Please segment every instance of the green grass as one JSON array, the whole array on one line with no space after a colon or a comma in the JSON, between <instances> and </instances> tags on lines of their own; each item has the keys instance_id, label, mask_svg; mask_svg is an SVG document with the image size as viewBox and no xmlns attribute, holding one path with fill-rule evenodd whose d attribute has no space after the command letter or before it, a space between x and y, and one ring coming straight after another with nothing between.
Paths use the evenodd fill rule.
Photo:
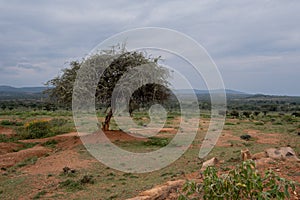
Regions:
<instances>
[{"instance_id":1,"label":"green grass","mask_svg":"<svg viewBox=\"0 0 300 200\"><path fill-rule=\"evenodd\" d=\"M133 197L142 191L149 189L158 184L161 184L167 181L184 178L184 174L188 174L192 172L197 172L201 167L204 160L198 158L199 148L202 142L208 122L199 128L199 133L193 143L193 146L180 158L170 165L158 171L143 174L125 173L111 169L101 163L97 162L88 167L83 170L77 170L75 176L62 176L55 173L48 177L47 174L38 176L28 175L24 175L28 181L24 181L18 185L16 184L8 185L9 179L14 180L14 178L6 176L0 177L0 190L4 192L0 195L1 199L6 199L11 195L16 199L24 194L24 190L16 190L14 195L11 191L15 190L14 187L20 188L24 185L25 189L30 179L41 180L51 178L56 178L60 180L60 184L53 186L57 188L50 191L54 193L51 198L57 198L64 199L68 198L75 199L124 199ZM226 161L221 164L221 168L228 171L228 167L240 163L240 150L246 148L252 153L260 152L267 148L279 146L285 146L289 144L296 152L300 153L300 137L295 137L294 133L300 126L300 119L290 121L275 113L270 116L259 116L254 121L263 122L263 125L257 125L252 121L248 119L230 119L226 121L226 130L238 137L249 132L247 130L253 130L268 134L273 133L281 134L284 139L278 144L259 144L252 140L248 141L238 141L232 140L233 147L214 147L212 151L205 160L215 156ZM140 153L143 152L155 151L168 143L167 139L156 137L157 139L150 138L148 144L143 141L127 141L125 142L119 141L113 142L120 147L128 151ZM179 125L177 123L179 114L176 112L167 117L166 127L174 128ZM86 150L82 144L75 148L79 153L81 160L94 159ZM147 120L145 113L133 113L137 123L146 124ZM87 173L93 176L94 184L82 184L80 181ZM54 141L50 141L44 146L55 147ZM209 112L203 112L200 117L209 118ZM45 115L38 115L29 119L31 120L35 118L39 119L45 117ZM113 120L112 129L119 129ZM273 124L272 118L281 123L277 125ZM8 116L13 120L19 119L18 116ZM44 194L39 194L40 198L44 198ZM68 122L67 124L71 124L70 120L67 116ZM291 172L291 175L298 175L297 173ZM32 190L27 188L27 194ZM61 118L57 114L54 118ZM48 188L42 188L47 192Z\"/></svg>"},{"instance_id":2,"label":"green grass","mask_svg":"<svg viewBox=\"0 0 300 200\"><path fill-rule=\"evenodd\" d=\"M143 144L147 146L154 146L163 147L167 145L168 145L168 144L170 140L169 138L164 138L154 137L150 137L147 142L146 140Z\"/></svg>"},{"instance_id":3,"label":"green grass","mask_svg":"<svg viewBox=\"0 0 300 200\"><path fill-rule=\"evenodd\" d=\"M38 144L40 143L36 142L32 143L25 142L27 143L23 142L16 142L17 144L21 144L22 146L22 147L15 149L12 151L16 152L30 148L31 148L37 145Z\"/></svg>"},{"instance_id":4,"label":"green grass","mask_svg":"<svg viewBox=\"0 0 300 200\"><path fill-rule=\"evenodd\" d=\"M37 120L30 121L24 124L24 126L16 128L17 136L20 139L33 139L51 137L60 134L67 133L73 131L74 131L74 127L73 123L63 118L54 118L50 120L51 121L41 119L41 120L37 119Z\"/></svg>"},{"instance_id":5,"label":"green grass","mask_svg":"<svg viewBox=\"0 0 300 200\"><path fill-rule=\"evenodd\" d=\"M48 147L51 148L55 148L58 143L56 140L52 139L53 140L49 140L42 144L42 146Z\"/></svg>"},{"instance_id":6,"label":"green grass","mask_svg":"<svg viewBox=\"0 0 300 200\"><path fill-rule=\"evenodd\" d=\"M0 125L5 126L22 126L23 124L24 123L12 120L1 120L0 123Z\"/></svg>"},{"instance_id":7,"label":"green grass","mask_svg":"<svg viewBox=\"0 0 300 200\"><path fill-rule=\"evenodd\" d=\"M39 192L32 198L35 199L39 199L47 193L45 190L43 190Z\"/></svg>"},{"instance_id":8,"label":"green grass","mask_svg":"<svg viewBox=\"0 0 300 200\"><path fill-rule=\"evenodd\" d=\"M19 168L29 165L31 165L35 164L38 159L38 157L36 156L32 157L31 157L24 160L18 163L13 167L15 168Z\"/></svg>"},{"instance_id":9,"label":"green grass","mask_svg":"<svg viewBox=\"0 0 300 200\"><path fill-rule=\"evenodd\" d=\"M0 142L6 143L7 142L13 142L17 141L17 139L13 137L10 137L6 136L8 135L0 134Z\"/></svg>"}]
</instances>

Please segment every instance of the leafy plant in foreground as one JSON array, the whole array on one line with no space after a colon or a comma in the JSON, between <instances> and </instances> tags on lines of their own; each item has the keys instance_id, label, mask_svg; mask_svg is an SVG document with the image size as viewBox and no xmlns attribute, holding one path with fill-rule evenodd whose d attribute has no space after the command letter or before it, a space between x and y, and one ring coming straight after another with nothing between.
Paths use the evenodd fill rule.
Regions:
<instances>
[{"instance_id":1,"label":"leafy plant in foreground","mask_svg":"<svg viewBox=\"0 0 300 200\"><path fill-rule=\"evenodd\" d=\"M285 179L278 176L271 170L265 171L264 175L260 175L255 169L255 165L254 161L245 161L239 166L232 170L228 174L218 175L218 170L214 167L208 167L204 172L204 178L202 183L196 183L192 181L188 181L184 184L183 189L183 194L179 195L179 200L200 199L208 200L212 199L216 199L223 200L223 199L230 200L247 199L254 200L284 199L290 197L289 189L295 192L295 186L294 182Z\"/></svg>"}]
</instances>

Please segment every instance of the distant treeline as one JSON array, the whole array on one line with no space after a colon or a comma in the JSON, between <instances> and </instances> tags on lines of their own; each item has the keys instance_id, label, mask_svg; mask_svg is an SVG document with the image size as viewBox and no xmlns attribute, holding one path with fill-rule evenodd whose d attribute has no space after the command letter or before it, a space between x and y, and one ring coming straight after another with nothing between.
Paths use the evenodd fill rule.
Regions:
<instances>
[{"instance_id":1,"label":"distant treeline","mask_svg":"<svg viewBox=\"0 0 300 200\"><path fill-rule=\"evenodd\" d=\"M234 111L269 112L300 112L300 97L277 96L259 95L235 95L227 95L227 108L228 112ZM47 98L41 98L39 99L29 99L7 100L0 100L0 110L26 109L39 110L55 111L56 110L71 110L71 107L67 105L58 105L47 100ZM200 109L205 110L210 110L211 106L209 95L198 95L198 102L193 102L194 104L198 104ZM173 109L175 110L180 108L179 103L174 95L170 100L164 103L164 106L171 110ZM106 106L106 105L97 104L97 109L100 109ZM150 105L138 105L137 108L147 107Z\"/></svg>"}]
</instances>

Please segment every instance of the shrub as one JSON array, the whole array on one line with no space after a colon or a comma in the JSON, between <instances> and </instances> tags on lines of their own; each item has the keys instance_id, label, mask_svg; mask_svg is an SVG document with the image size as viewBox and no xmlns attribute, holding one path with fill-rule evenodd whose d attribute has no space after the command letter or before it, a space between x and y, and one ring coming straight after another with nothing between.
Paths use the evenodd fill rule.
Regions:
<instances>
[{"instance_id":1,"label":"shrub","mask_svg":"<svg viewBox=\"0 0 300 200\"><path fill-rule=\"evenodd\" d=\"M67 179L67 180L60 182L60 187L63 187L70 191L74 191L83 189L82 184L79 182L71 179Z\"/></svg>"},{"instance_id":2,"label":"shrub","mask_svg":"<svg viewBox=\"0 0 300 200\"><path fill-rule=\"evenodd\" d=\"M48 136L46 135L51 135L52 131L51 132L51 127L49 121L41 120L35 120L25 124L21 129L17 129L19 130L19 136L23 139L29 139L42 138Z\"/></svg>"},{"instance_id":3,"label":"shrub","mask_svg":"<svg viewBox=\"0 0 300 200\"><path fill-rule=\"evenodd\" d=\"M249 160L244 162L239 166L234 169L229 171L229 173L218 176L218 170L214 167L208 167L204 172L204 178L202 183L196 183L192 181L187 181L184 185L182 189L184 193L180 195L179 200L198 199L203 198L204 200L213 199L224 199L228 200L239 199L259 199L263 200L276 199L284 199L290 197L289 188L295 191L295 186L294 182L288 181L282 178L277 175L271 170L266 171L264 175L260 175L255 169L255 165L254 161Z\"/></svg>"},{"instance_id":4,"label":"shrub","mask_svg":"<svg viewBox=\"0 0 300 200\"><path fill-rule=\"evenodd\" d=\"M38 157L36 156L32 157L26 159L21 162L17 163L14 167L15 168L20 168L28 165L32 165L36 163L38 159Z\"/></svg>"},{"instance_id":5,"label":"shrub","mask_svg":"<svg viewBox=\"0 0 300 200\"><path fill-rule=\"evenodd\" d=\"M264 122L255 122L254 124L258 126L263 125L264 125Z\"/></svg>"},{"instance_id":6,"label":"shrub","mask_svg":"<svg viewBox=\"0 0 300 200\"><path fill-rule=\"evenodd\" d=\"M7 126L21 126L24 124L21 122L14 121L8 120L2 120L0 123L0 125Z\"/></svg>"},{"instance_id":7,"label":"shrub","mask_svg":"<svg viewBox=\"0 0 300 200\"><path fill-rule=\"evenodd\" d=\"M164 147L164 146L168 145L169 141L169 139L167 138L150 137L149 137L149 140L144 142L144 145L151 146L155 146Z\"/></svg>"},{"instance_id":8,"label":"shrub","mask_svg":"<svg viewBox=\"0 0 300 200\"><path fill-rule=\"evenodd\" d=\"M65 125L68 121L67 119L61 118L55 118L49 121L50 125L55 127L56 126L61 126Z\"/></svg>"},{"instance_id":9,"label":"shrub","mask_svg":"<svg viewBox=\"0 0 300 200\"><path fill-rule=\"evenodd\" d=\"M15 142L17 139L13 137L8 137L7 135L1 134L0 135L0 142Z\"/></svg>"},{"instance_id":10,"label":"shrub","mask_svg":"<svg viewBox=\"0 0 300 200\"><path fill-rule=\"evenodd\" d=\"M60 182L60 187L63 187L70 191L74 191L83 189L83 186L86 184L94 184L95 182L92 175L85 175L80 179L78 180L68 179L65 181Z\"/></svg>"},{"instance_id":11,"label":"shrub","mask_svg":"<svg viewBox=\"0 0 300 200\"><path fill-rule=\"evenodd\" d=\"M54 140L49 140L42 144L42 146L53 148L54 148L57 146L55 145L59 143L57 141L53 139Z\"/></svg>"},{"instance_id":12,"label":"shrub","mask_svg":"<svg viewBox=\"0 0 300 200\"><path fill-rule=\"evenodd\" d=\"M20 139L29 139L42 138L54 136L59 134L66 133L73 131L74 127L71 125L66 123L69 122L65 119L59 118L55 118L51 120L50 121L42 119L35 120L25 123L24 126L17 128L16 130Z\"/></svg>"}]
</instances>

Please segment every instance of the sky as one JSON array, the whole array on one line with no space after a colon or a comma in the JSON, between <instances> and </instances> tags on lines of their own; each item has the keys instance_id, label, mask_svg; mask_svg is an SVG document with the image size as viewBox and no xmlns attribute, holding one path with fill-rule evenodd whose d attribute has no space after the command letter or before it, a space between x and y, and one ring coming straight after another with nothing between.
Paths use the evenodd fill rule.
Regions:
<instances>
[{"instance_id":1,"label":"sky","mask_svg":"<svg viewBox=\"0 0 300 200\"><path fill-rule=\"evenodd\" d=\"M281 95L295 95L300 96L300 11L300 1L296 0L283 1L275 0L247 0L243 1L235 0L222 1L214 0L188 1L154 1L122 0L109 1L93 0L89 1L73 0L58 1L54 0L48 1L29 0L23 1L9 0L11 1L0 0L0 85L23 86L41 86L48 80L60 74L61 69L67 67L69 62L86 56L99 43L113 35L133 28L150 27L161 27L175 30L187 35L192 38L204 47L217 66L222 76L226 88L252 93L259 93Z\"/></svg>"}]
</instances>

